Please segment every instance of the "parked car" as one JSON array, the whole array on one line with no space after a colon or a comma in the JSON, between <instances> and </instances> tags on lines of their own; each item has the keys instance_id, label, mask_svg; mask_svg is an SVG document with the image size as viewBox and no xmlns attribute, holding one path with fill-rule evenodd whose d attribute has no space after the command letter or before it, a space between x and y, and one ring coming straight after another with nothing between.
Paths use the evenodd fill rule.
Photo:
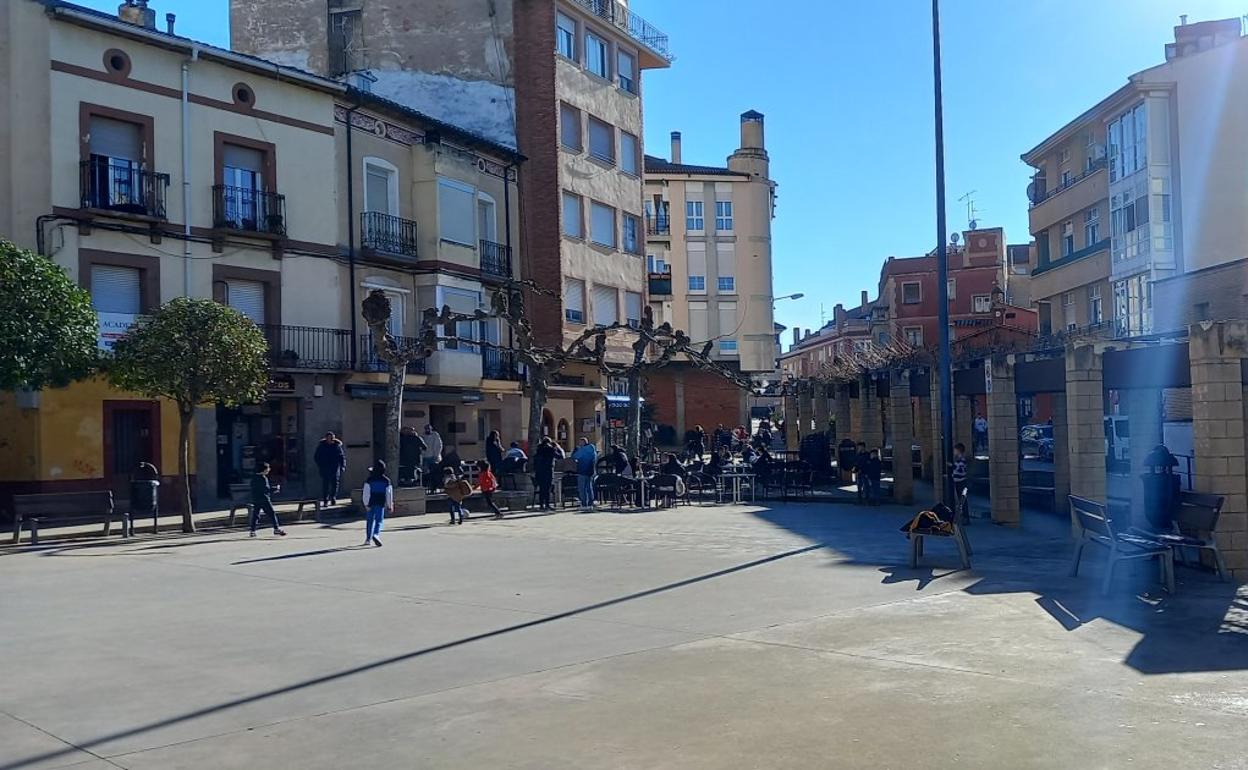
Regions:
<instances>
[{"instance_id":1,"label":"parked car","mask_svg":"<svg viewBox=\"0 0 1248 770\"><path fill-rule=\"evenodd\" d=\"M1046 424L1027 425L1020 429L1020 452L1024 458L1037 458L1043 461L1052 461L1054 449L1053 434L1053 426Z\"/></svg>"}]
</instances>

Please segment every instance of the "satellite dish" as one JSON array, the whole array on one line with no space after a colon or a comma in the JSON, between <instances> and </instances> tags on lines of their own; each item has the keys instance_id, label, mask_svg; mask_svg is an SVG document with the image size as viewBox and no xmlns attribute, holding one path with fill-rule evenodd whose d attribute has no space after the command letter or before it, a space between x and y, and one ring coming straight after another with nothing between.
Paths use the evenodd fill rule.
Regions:
<instances>
[{"instance_id":1,"label":"satellite dish","mask_svg":"<svg viewBox=\"0 0 1248 770\"><path fill-rule=\"evenodd\" d=\"M969 229L973 230L978 228L977 227L977 220L972 219L969 223Z\"/></svg>"},{"instance_id":2,"label":"satellite dish","mask_svg":"<svg viewBox=\"0 0 1248 770\"><path fill-rule=\"evenodd\" d=\"M1036 200L1036 193L1037 187L1035 181L1029 183L1026 189L1026 193L1028 200L1035 204Z\"/></svg>"}]
</instances>

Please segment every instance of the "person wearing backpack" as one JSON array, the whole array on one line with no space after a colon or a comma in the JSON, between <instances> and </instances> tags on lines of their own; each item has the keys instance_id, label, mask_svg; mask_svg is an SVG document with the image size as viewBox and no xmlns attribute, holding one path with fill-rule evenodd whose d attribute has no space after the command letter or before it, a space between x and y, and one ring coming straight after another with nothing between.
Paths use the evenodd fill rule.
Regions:
<instances>
[{"instance_id":1,"label":"person wearing backpack","mask_svg":"<svg viewBox=\"0 0 1248 770\"><path fill-rule=\"evenodd\" d=\"M393 485L386 475L386 463L378 458L374 463L369 476L362 489L362 501L366 511L366 533L364 545L382 546L379 536L386 512L394 513Z\"/></svg>"}]
</instances>

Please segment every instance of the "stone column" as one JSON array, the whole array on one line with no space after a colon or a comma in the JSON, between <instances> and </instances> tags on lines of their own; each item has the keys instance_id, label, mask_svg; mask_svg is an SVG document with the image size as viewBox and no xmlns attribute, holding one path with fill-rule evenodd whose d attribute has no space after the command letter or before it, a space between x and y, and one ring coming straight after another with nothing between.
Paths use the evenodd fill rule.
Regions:
<instances>
[{"instance_id":1,"label":"stone column","mask_svg":"<svg viewBox=\"0 0 1248 770\"><path fill-rule=\"evenodd\" d=\"M919 397L915 400L914 419L914 430L916 438L921 448L920 452L922 461L922 477L928 480L932 479L934 435L933 429L930 387L928 393Z\"/></svg>"},{"instance_id":2,"label":"stone column","mask_svg":"<svg viewBox=\"0 0 1248 770\"><path fill-rule=\"evenodd\" d=\"M813 432L820 433L825 433L830 425L828 393L828 387L821 383L815 385L813 397Z\"/></svg>"},{"instance_id":3,"label":"stone column","mask_svg":"<svg viewBox=\"0 0 1248 770\"><path fill-rule=\"evenodd\" d=\"M975 416L975 410L970 397L958 395L955 391L954 398L954 444L961 443L966 447L968 457L973 459L975 455L975 448L973 438L973 423Z\"/></svg>"},{"instance_id":4,"label":"stone column","mask_svg":"<svg viewBox=\"0 0 1248 770\"><path fill-rule=\"evenodd\" d=\"M1248 481L1245 474L1245 422L1248 418L1248 399L1245 395L1241 366L1248 342L1248 322L1221 322L1213 324L1194 324L1189 329L1189 353L1192 389L1195 491L1225 496L1224 503L1215 536L1228 566L1237 580L1248 581Z\"/></svg>"},{"instance_id":5,"label":"stone column","mask_svg":"<svg viewBox=\"0 0 1248 770\"><path fill-rule=\"evenodd\" d=\"M948 475L947 460L944 455L940 399L940 386L937 372L933 372L930 379L930 398L928 399L930 408L930 424L933 492L935 502L943 501L945 486L948 482Z\"/></svg>"},{"instance_id":6,"label":"stone column","mask_svg":"<svg viewBox=\"0 0 1248 770\"><path fill-rule=\"evenodd\" d=\"M992 392L987 395L989 434L989 471L991 514L994 523L1017 526L1021 520L1019 489L1019 441L1013 356L997 356L985 362L985 366L992 366Z\"/></svg>"},{"instance_id":7,"label":"stone column","mask_svg":"<svg viewBox=\"0 0 1248 770\"><path fill-rule=\"evenodd\" d=\"M1067 414L1067 398L1065 393L1053 393L1052 397L1053 411L1053 445L1054 465L1055 509L1059 514L1068 511L1068 497L1070 493L1070 471Z\"/></svg>"},{"instance_id":8,"label":"stone column","mask_svg":"<svg viewBox=\"0 0 1248 770\"><path fill-rule=\"evenodd\" d=\"M892 375L889 400L890 422L892 431L894 491L893 498L895 503L906 505L913 503L913 473L911 455L911 446L914 442L913 419L911 409L909 373L904 371Z\"/></svg>"},{"instance_id":9,"label":"stone column","mask_svg":"<svg viewBox=\"0 0 1248 770\"><path fill-rule=\"evenodd\" d=\"M858 438L866 444L868 451L882 447L884 443L881 399L877 396L876 382L868 376L863 378L860 394L862 425Z\"/></svg>"},{"instance_id":10,"label":"stone column","mask_svg":"<svg viewBox=\"0 0 1248 770\"><path fill-rule=\"evenodd\" d=\"M798 441L811 433L811 428L813 408L813 385L806 385L798 392Z\"/></svg>"},{"instance_id":11,"label":"stone column","mask_svg":"<svg viewBox=\"0 0 1248 770\"><path fill-rule=\"evenodd\" d=\"M1101 352L1091 344L1083 344L1066 349L1066 385L1067 443L1071 494L1102 502L1106 502L1106 480L1104 426L1103 360Z\"/></svg>"},{"instance_id":12,"label":"stone column","mask_svg":"<svg viewBox=\"0 0 1248 770\"><path fill-rule=\"evenodd\" d=\"M858 388L859 393L857 398L851 397L851 392L852 386L846 386L846 398L848 402L849 422L849 437L856 443L861 440L864 423L863 422L863 394L860 382Z\"/></svg>"},{"instance_id":13,"label":"stone column","mask_svg":"<svg viewBox=\"0 0 1248 770\"><path fill-rule=\"evenodd\" d=\"M848 386L839 385L834 388L835 400L834 404L835 414L836 436L838 443L846 437L853 438L854 434L852 429L850 392Z\"/></svg>"},{"instance_id":14,"label":"stone column","mask_svg":"<svg viewBox=\"0 0 1248 770\"><path fill-rule=\"evenodd\" d=\"M1144 523L1144 490L1140 476L1145 470L1145 461L1150 452L1162 441L1161 391L1156 389L1132 389L1124 392L1129 419L1130 431L1129 456L1130 460L1129 483L1131 492L1132 510L1136 525Z\"/></svg>"},{"instance_id":15,"label":"stone column","mask_svg":"<svg viewBox=\"0 0 1248 770\"><path fill-rule=\"evenodd\" d=\"M798 425L800 421L799 412L799 394L795 390L786 395L783 400L785 428L785 449L794 450L798 449Z\"/></svg>"}]
</instances>

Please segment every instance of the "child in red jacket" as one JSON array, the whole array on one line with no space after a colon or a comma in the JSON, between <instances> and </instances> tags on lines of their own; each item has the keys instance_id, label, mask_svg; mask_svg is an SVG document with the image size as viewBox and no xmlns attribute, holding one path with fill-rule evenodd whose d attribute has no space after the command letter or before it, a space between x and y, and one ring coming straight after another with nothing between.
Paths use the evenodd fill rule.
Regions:
<instances>
[{"instance_id":1,"label":"child in red jacket","mask_svg":"<svg viewBox=\"0 0 1248 770\"><path fill-rule=\"evenodd\" d=\"M492 495L498 487L497 479L492 472L490 463L486 460L481 460L477 462L478 476L478 485L485 503L494 513L495 518L502 518L502 512L492 500Z\"/></svg>"}]
</instances>

